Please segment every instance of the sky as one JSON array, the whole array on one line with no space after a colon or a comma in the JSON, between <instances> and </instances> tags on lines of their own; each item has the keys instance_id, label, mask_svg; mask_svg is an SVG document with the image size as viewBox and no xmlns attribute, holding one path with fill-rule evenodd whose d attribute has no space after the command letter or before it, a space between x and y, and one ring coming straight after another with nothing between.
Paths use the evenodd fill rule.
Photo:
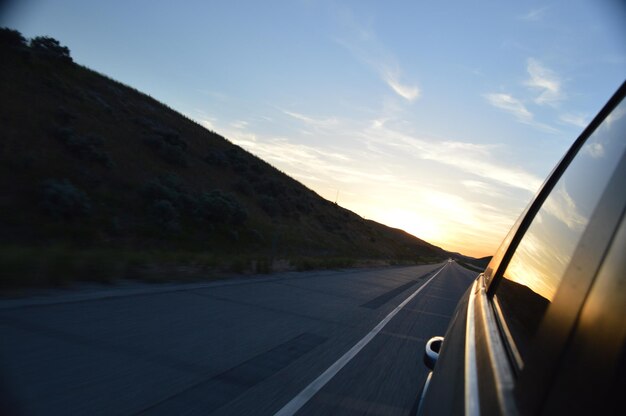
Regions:
<instances>
[{"instance_id":1,"label":"sky","mask_svg":"<svg viewBox=\"0 0 626 416\"><path fill-rule=\"evenodd\" d=\"M506 233L577 136L626 78L626 6L620 1L341 1L319 0L266 1L56 0L21 0L1 9L0 24L19 30L27 37L50 35L68 47L75 61L146 93L265 160L328 199L365 217L406 231L445 249L479 257L493 254Z\"/></svg>"}]
</instances>

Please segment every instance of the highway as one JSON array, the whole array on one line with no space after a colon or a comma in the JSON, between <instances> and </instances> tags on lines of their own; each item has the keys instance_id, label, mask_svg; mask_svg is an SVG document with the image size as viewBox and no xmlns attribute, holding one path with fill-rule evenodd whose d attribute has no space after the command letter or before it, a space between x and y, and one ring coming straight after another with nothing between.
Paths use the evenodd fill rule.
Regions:
<instances>
[{"instance_id":1,"label":"highway","mask_svg":"<svg viewBox=\"0 0 626 416\"><path fill-rule=\"evenodd\" d=\"M275 415L321 415L408 415L427 373L421 359L425 342L433 335L443 335L459 299L477 275L451 261L435 265L275 274L263 277L245 277L207 283L147 285L137 283L106 289L64 291L25 299L0 300L0 360L2 395L0 405L20 415Z\"/></svg>"}]
</instances>

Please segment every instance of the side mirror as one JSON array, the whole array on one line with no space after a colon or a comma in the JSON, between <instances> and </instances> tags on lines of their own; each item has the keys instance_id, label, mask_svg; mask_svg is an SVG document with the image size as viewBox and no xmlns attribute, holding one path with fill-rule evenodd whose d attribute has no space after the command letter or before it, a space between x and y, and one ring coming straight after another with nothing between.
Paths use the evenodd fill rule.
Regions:
<instances>
[{"instance_id":1,"label":"side mirror","mask_svg":"<svg viewBox=\"0 0 626 416\"><path fill-rule=\"evenodd\" d=\"M440 336L433 337L426 343L423 360L425 365L431 370L433 370L437 361L439 354L444 338Z\"/></svg>"}]
</instances>

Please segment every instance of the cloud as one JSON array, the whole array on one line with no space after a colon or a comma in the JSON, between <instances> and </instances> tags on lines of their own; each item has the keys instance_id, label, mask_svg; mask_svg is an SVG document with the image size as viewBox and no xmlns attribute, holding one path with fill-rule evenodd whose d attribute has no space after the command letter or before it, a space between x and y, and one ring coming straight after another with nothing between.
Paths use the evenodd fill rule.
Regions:
<instances>
[{"instance_id":1,"label":"cloud","mask_svg":"<svg viewBox=\"0 0 626 416\"><path fill-rule=\"evenodd\" d=\"M217 120L209 118L208 118L204 117L206 118L199 118L198 121L201 125L209 130L214 131L216 131L215 130L214 122Z\"/></svg>"},{"instance_id":2,"label":"cloud","mask_svg":"<svg viewBox=\"0 0 626 416\"><path fill-rule=\"evenodd\" d=\"M316 132L316 140L313 144L308 136L298 135L287 138L254 132L252 127L243 123L224 121L202 114L201 120L207 120L225 137L309 186L325 198L334 200L339 189L341 205L366 217L403 228L434 243L458 250L475 250L476 254L484 255L486 247L495 248L526 201L540 186L541 180L532 174L498 159L497 150L500 146L473 143L456 140L444 140L421 137L413 133L411 126L390 111L363 121L333 117L315 117L297 112L276 108L275 110L308 126ZM391 221L393 208L415 214L422 226L407 221ZM329 124L334 125L327 129L317 128ZM472 192L457 192L464 187ZM451 183L449 190L442 184ZM332 144L320 146L322 142Z\"/></svg>"},{"instance_id":3,"label":"cloud","mask_svg":"<svg viewBox=\"0 0 626 416\"><path fill-rule=\"evenodd\" d=\"M249 124L248 122L242 120L238 120L233 122L232 121L231 125L233 128L240 129L246 128Z\"/></svg>"},{"instance_id":4,"label":"cloud","mask_svg":"<svg viewBox=\"0 0 626 416\"><path fill-rule=\"evenodd\" d=\"M548 8L549 7L545 6L544 7L532 9L528 12L525 14L521 16L519 16L519 19L527 21L533 21L533 22L537 21L542 20L545 15Z\"/></svg>"},{"instance_id":5,"label":"cloud","mask_svg":"<svg viewBox=\"0 0 626 416\"><path fill-rule=\"evenodd\" d=\"M502 93L490 93L484 95L491 105L504 110L515 116L518 121L526 123L530 123L533 119L533 115L525 106L521 101L508 94Z\"/></svg>"},{"instance_id":6,"label":"cloud","mask_svg":"<svg viewBox=\"0 0 626 416\"><path fill-rule=\"evenodd\" d=\"M460 170L468 174L475 175L506 186L525 190L534 194L540 186L541 180L535 176L519 168L499 164L493 160L492 150L495 146L455 141L444 141L421 139L390 128L380 127L364 133L366 140L375 142L379 146L395 147L403 154L419 159L435 161Z\"/></svg>"},{"instance_id":7,"label":"cloud","mask_svg":"<svg viewBox=\"0 0 626 416\"><path fill-rule=\"evenodd\" d=\"M581 231L588 222L586 217L580 213L578 208L574 200L567 191L562 183L559 188L552 192L544 205L545 210L568 227L570 229L574 231Z\"/></svg>"},{"instance_id":8,"label":"cloud","mask_svg":"<svg viewBox=\"0 0 626 416\"><path fill-rule=\"evenodd\" d=\"M540 94L534 99L534 103L541 105L547 104L552 105L564 99L564 95L561 90L561 81L555 72L545 67L537 60L533 58L529 58L527 62L527 71L530 77L524 84L532 89L539 90Z\"/></svg>"},{"instance_id":9,"label":"cloud","mask_svg":"<svg viewBox=\"0 0 626 416\"><path fill-rule=\"evenodd\" d=\"M564 113L559 116L559 120L564 123L572 125L578 127L585 128L588 124L587 116L580 114Z\"/></svg>"},{"instance_id":10,"label":"cloud","mask_svg":"<svg viewBox=\"0 0 626 416\"><path fill-rule=\"evenodd\" d=\"M461 183L463 185L468 189L473 192L484 195L489 195L500 194L492 185L482 181L472 180L462 180Z\"/></svg>"},{"instance_id":11,"label":"cloud","mask_svg":"<svg viewBox=\"0 0 626 416\"><path fill-rule=\"evenodd\" d=\"M349 10L344 8L336 14L341 26L348 33L342 38L336 38L335 41L340 45L348 50L351 54L377 72L383 82L393 91L399 96L410 102L416 100L420 95L420 88L414 84L402 79L402 71L396 57L390 53L378 39L374 32L365 28L360 24L356 20L353 13Z\"/></svg>"},{"instance_id":12,"label":"cloud","mask_svg":"<svg viewBox=\"0 0 626 416\"><path fill-rule=\"evenodd\" d=\"M597 142L593 142L585 145L582 150L593 158L596 159L603 157L605 154L605 150L603 144Z\"/></svg>"},{"instance_id":13,"label":"cloud","mask_svg":"<svg viewBox=\"0 0 626 416\"><path fill-rule=\"evenodd\" d=\"M440 140L417 137L406 132L403 124L393 123L387 115L362 124L336 118L317 118L291 111L281 110L284 114L313 126L333 126L328 131L320 131L320 138L333 137L338 146L348 143L353 143L349 148L332 151L333 147L314 147L284 138L267 136L259 137L247 130L249 126L243 123L230 123L220 127L219 132L229 139L296 176L322 176L328 181L351 183L361 180L382 182L407 182L391 172L397 170L397 158L408 156L416 160L430 160L498 184L535 193L542 180L520 168L499 164L492 153L497 146L450 140ZM477 190L483 182L475 180L468 176L464 184ZM216 119L203 115L199 122L215 127ZM355 141L361 141L360 151L355 151L353 146ZM341 137L350 137L349 141L337 139ZM371 166L377 166L376 171L372 171Z\"/></svg>"},{"instance_id":14,"label":"cloud","mask_svg":"<svg viewBox=\"0 0 626 416\"><path fill-rule=\"evenodd\" d=\"M420 93L419 88L415 86L405 85L401 84L398 80L396 74L388 71L384 74L383 73L383 78L390 88L399 95L409 101L413 101L419 97Z\"/></svg>"},{"instance_id":15,"label":"cloud","mask_svg":"<svg viewBox=\"0 0 626 416\"><path fill-rule=\"evenodd\" d=\"M287 110L280 110L285 114L306 124L313 127L324 128L334 127L338 124L338 120L334 117L319 119L321 118L316 118L296 112Z\"/></svg>"},{"instance_id":16,"label":"cloud","mask_svg":"<svg viewBox=\"0 0 626 416\"><path fill-rule=\"evenodd\" d=\"M532 112L530 112L523 102L509 94L503 93L489 93L484 95L490 104L511 114L516 118L518 122L529 125L549 133L559 133L559 130L547 124L536 121Z\"/></svg>"},{"instance_id":17,"label":"cloud","mask_svg":"<svg viewBox=\"0 0 626 416\"><path fill-rule=\"evenodd\" d=\"M626 105L622 104L621 105L611 112L606 118L604 123L602 124L604 125L606 129L611 129L612 125L621 119L626 115Z\"/></svg>"}]
</instances>

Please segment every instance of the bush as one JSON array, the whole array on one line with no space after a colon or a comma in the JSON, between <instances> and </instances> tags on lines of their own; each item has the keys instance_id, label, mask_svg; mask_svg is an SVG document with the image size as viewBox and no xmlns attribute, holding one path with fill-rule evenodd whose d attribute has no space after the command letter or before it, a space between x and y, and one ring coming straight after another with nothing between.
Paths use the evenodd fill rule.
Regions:
<instances>
[{"instance_id":1,"label":"bush","mask_svg":"<svg viewBox=\"0 0 626 416\"><path fill-rule=\"evenodd\" d=\"M161 159L173 165L183 167L187 167L189 164L185 153L186 143L179 139L173 139L174 136L168 136L168 137L156 135L144 139L144 143L157 151Z\"/></svg>"},{"instance_id":2,"label":"bush","mask_svg":"<svg viewBox=\"0 0 626 416\"><path fill-rule=\"evenodd\" d=\"M30 42L30 47L34 50L65 61L72 62L72 58L70 56L70 50L66 46L62 46L59 41L51 37L40 36L33 38Z\"/></svg>"},{"instance_id":3,"label":"bush","mask_svg":"<svg viewBox=\"0 0 626 416\"><path fill-rule=\"evenodd\" d=\"M187 150L187 143L181 139L179 133L172 131L161 131L160 134L163 141L173 146L179 147L183 150Z\"/></svg>"},{"instance_id":4,"label":"bush","mask_svg":"<svg viewBox=\"0 0 626 416\"><path fill-rule=\"evenodd\" d=\"M22 47L26 46L26 40L19 31L4 27L0 29L0 45L14 47Z\"/></svg>"},{"instance_id":5,"label":"bush","mask_svg":"<svg viewBox=\"0 0 626 416\"><path fill-rule=\"evenodd\" d=\"M107 152L103 151L101 148L104 142L102 138L90 135L84 136L80 136L76 135L71 128L60 128L55 131L54 134L66 147L70 152L80 159L96 162L110 168L114 165Z\"/></svg>"},{"instance_id":6,"label":"bush","mask_svg":"<svg viewBox=\"0 0 626 416\"><path fill-rule=\"evenodd\" d=\"M153 220L159 225L165 228L170 231L178 230L179 228L178 220L179 216L178 212L171 202L166 200L158 200L154 201L150 209L150 215Z\"/></svg>"},{"instance_id":7,"label":"bush","mask_svg":"<svg viewBox=\"0 0 626 416\"><path fill-rule=\"evenodd\" d=\"M167 200L176 204L180 196L180 187L170 181L163 176L159 177L149 181L144 184L141 191L144 197L150 201L161 199Z\"/></svg>"},{"instance_id":8,"label":"bush","mask_svg":"<svg viewBox=\"0 0 626 416\"><path fill-rule=\"evenodd\" d=\"M247 213L243 206L232 196L224 193L220 190L214 190L208 193L202 193L198 199L198 208L197 215L211 223L221 223L235 225L242 225L247 219Z\"/></svg>"},{"instance_id":9,"label":"bush","mask_svg":"<svg viewBox=\"0 0 626 416\"><path fill-rule=\"evenodd\" d=\"M198 205L197 197L188 192L183 185L182 180L175 174L167 173L147 182L142 187L141 192L145 199L150 203L156 200L167 200L180 211L191 213L195 213L197 209Z\"/></svg>"},{"instance_id":10,"label":"bush","mask_svg":"<svg viewBox=\"0 0 626 416\"><path fill-rule=\"evenodd\" d=\"M250 163L250 156L242 149L238 147L234 147L224 152L225 155L232 169L239 172L243 172L247 171Z\"/></svg>"},{"instance_id":11,"label":"bush","mask_svg":"<svg viewBox=\"0 0 626 416\"><path fill-rule=\"evenodd\" d=\"M86 216L91 210L91 204L86 194L77 188L67 180L55 180L51 179L45 181L42 186L43 201L42 205L45 211L54 218L70 220L80 217Z\"/></svg>"}]
</instances>

